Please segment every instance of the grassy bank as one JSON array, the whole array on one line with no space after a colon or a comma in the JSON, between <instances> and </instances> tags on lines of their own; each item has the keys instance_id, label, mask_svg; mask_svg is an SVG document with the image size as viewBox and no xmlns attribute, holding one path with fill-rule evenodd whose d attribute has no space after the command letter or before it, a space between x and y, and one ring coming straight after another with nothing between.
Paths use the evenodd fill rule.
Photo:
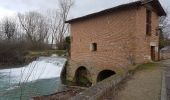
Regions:
<instances>
[{"instance_id":1,"label":"grassy bank","mask_svg":"<svg viewBox=\"0 0 170 100\"><path fill-rule=\"evenodd\" d=\"M65 50L46 50L44 51L29 51L25 58L26 58L26 61L24 62L28 63L34 60L39 57L43 56L47 57L52 55L55 54L59 56L61 56L65 55Z\"/></svg>"},{"instance_id":2,"label":"grassy bank","mask_svg":"<svg viewBox=\"0 0 170 100\"><path fill-rule=\"evenodd\" d=\"M147 63L136 66L137 67L131 70L129 70L130 75L131 74L134 74L139 71L145 70L149 70L156 69L154 68L160 65L158 63L154 63L150 62L151 63Z\"/></svg>"},{"instance_id":3,"label":"grassy bank","mask_svg":"<svg viewBox=\"0 0 170 100\"><path fill-rule=\"evenodd\" d=\"M17 61L16 59L15 63L10 62L12 63L7 62L9 63L3 62L5 63L0 63L0 69L3 69L6 68L4 69L9 68L16 68L29 63L35 60L39 57L43 56L47 57L52 55L55 54L59 56L61 56L65 55L65 50L46 50L42 51L29 51L20 57L23 59L19 61L21 62L17 62Z\"/></svg>"}]
</instances>

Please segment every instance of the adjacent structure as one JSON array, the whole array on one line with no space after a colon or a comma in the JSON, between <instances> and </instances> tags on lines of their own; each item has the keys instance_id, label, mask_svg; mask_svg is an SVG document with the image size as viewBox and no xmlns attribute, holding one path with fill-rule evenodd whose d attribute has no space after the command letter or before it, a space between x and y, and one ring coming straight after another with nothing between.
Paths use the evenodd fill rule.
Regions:
<instances>
[{"instance_id":1,"label":"adjacent structure","mask_svg":"<svg viewBox=\"0 0 170 100\"><path fill-rule=\"evenodd\" d=\"M170 46L167 46L163 48L160 50L160 57L162 60L169 59L170 59Z\"/></svg>"},{"instance_id":2,"label":"adjacent structure","mask_svg":"<svg viewBox=\"0 0 170 100\"><path fill-rule=\"evenodd\" d=\"M66 22L71 24L71 57L69 61L69 65L67 67L67 80L76 82L81 84L85 83L90 85L95 84L100 81L114 74L124 72L128 70L128 67L134 64L138 64L153 61L159 60L159 20L160 16L167 16L159 1L157 0L148 0L142 1L140 0L138 1L122 5L112 8L108 9L75 19L68 20Z\"/></svg>"}]
</instances>

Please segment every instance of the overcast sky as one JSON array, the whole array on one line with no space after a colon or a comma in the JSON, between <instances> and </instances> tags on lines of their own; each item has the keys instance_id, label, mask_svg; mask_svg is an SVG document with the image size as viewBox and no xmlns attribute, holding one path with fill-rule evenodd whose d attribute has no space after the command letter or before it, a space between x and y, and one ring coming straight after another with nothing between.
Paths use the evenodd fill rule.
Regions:
<instances>
[{"instance_id":1,"label":"overcast sky","mask_svg":"<svg viewBox=\"0 0 170 100\"><path fill-rule=\"evenodd\" d=\"M10 16L14 15L18 12L24 12L32 10L39 10L43 11L49 9L53 9L57 8L57 0L1 0L0 5L0 18L4 17L5 16ZM71 18L72 18L84 15L98 11L112 7L114 7L114 6L129 2L130 1L137 1L135 0L75 0L75 2L74 6L71 11L71 15L70 13ZM169 8L170 11L170 0L160 0L160 1L164 8Z\"/></svg>"}]
</instances>

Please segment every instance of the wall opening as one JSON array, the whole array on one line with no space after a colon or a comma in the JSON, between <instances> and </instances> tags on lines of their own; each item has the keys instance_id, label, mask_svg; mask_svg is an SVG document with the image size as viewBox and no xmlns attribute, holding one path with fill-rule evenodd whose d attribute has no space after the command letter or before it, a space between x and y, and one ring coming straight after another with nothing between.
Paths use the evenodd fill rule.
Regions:
<instances>
[{"instance_id":1,"label":"wall opening","mask_svg":"<svg viewBox=\"0 0 170 100\"><path fill-rule=\"evenodd\" d=\"M155 54L156 56L155 51L155 46L151 46L151 60L154 61L155 61Z\"/></svg>"},{"instance_id":2,"label":"wall opening","mask_svg":"<svg viewBox=\"0 0 170 100\"><path fill-rule=\"evenodd\" d=\"M111 76L116 74L114 71L110 70L105 70L101 71L98 75L97 80L97 82L99 82Z\"/></svg>"},{"instance_id":3,"label":"wall opening","mask_svg":"<svg viewBox=\"0 0 170 100\"><path fill-rule=\"evenodd\" d=\"M97 51L97 43L92 43L90 46L90 50L93 51Z\"/></svg>"},{"instance_id":4,"label":"wall opening","mask_svg":"<svg viewBox=\"0 0 170 100\"><path fill-rule=\"evenodd\" d=\"M75 79L76 85L88 87L92 85L92 84L89 79L91 77L89 71L84 67L79 67L76 71L75 75Z\"/></svg>"},{"instance_id":5,"label":"wall opening","mask_svg":"<svg viewBox=\"0 0 170 100\"><path fill-rule=\"evenodd\" d=\"M151 23L152 19L151 21L152 17L152 11L149 9L147 9L146 12L146 33L147 35L151 35L151 25L152 21Z\"/></svg>"}]
</instances>

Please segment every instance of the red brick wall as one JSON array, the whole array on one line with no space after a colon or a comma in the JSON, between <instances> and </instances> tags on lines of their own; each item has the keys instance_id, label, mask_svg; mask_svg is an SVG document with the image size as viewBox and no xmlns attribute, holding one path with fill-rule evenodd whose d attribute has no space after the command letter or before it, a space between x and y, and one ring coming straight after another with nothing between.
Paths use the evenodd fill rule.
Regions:
<instances>
[{"instance_id":1,"label":"red brick wall","mask_svg":"<svg viewBox=\"0 0 170 100\"><path fill-rule=\"evenodd\" d=\"M135 44L136 50L136 54L135 52L136 58L136 62L138 63L142 63L146 61L144 59L151 55L151 43L152 45L153 47L153 43L156 44L157 48L159 44L158 40L159 42L159 36L156 36L156 28L158 28L159 22L159 18L155 12L152 12L152 31L151 36L146 35L146 8L144 7L142 7L138 9L136 15L136 34L135 32L136 36L135 40L136 46ZM156 60L158 60L158 52L156 52Z\"/></svg>"},{"instance_id":2,"label":"red brick wall","mask_svg":"<svg viewBox=\"0 0 170 100\"><path fill-rule=\"evenodd\" d=\"M125 53L123 48L122 45L132 44L131 43L130 34L135 32L135 27L135 14L134 10L128 10L128 9L125 11L121 11L105 15L78 22L71 24L71 30L73 39L71 45L71 59L76 61L83 62L92 62L102 66L112 66L116 64L118 64L118 66L121 66L119 62L126 63L127 63L124 58ZM95 52L90 51L90 44L92 43L97 43L97 51ZM127 42L128 43L123 43L123 42Z\"/></svg>"},{"instance_id":3,"label":"red brick wall","mask_svg":"<svg viewBox=\"0 0 170 100\"><path fill-rule=\"evenodd\" d=\"M71 63L77 63L77 65L73 64L68 67L68 75L70 80L73 79L76 69L81 66L85 66L89 71L91 73L92 79L91 79L94 83L96 77L99 72L105 69L109 69L117 72L121 70L121 69L125 70L127 69L129 65L131 65L129 58L133 56L135 60L136 63L142 63L150 61L148 60L150 59L146 59L145 60L146 56L150 57L150 51L151 42L154 42L157 46L158 44L158 36L155 36L156 31L155 30L158 25L158 17L155 12L153 12L152 19L152 35L150 36L146 36L146 8L144 7L139 7L138 9L136 8L130 8L126 9L112 12L91 18L71 23L71 38L72 36L71 45ZM97 43L97 51L90 51L90 44L92 44L93 43Z\"/></svg>"}]
</instances>

